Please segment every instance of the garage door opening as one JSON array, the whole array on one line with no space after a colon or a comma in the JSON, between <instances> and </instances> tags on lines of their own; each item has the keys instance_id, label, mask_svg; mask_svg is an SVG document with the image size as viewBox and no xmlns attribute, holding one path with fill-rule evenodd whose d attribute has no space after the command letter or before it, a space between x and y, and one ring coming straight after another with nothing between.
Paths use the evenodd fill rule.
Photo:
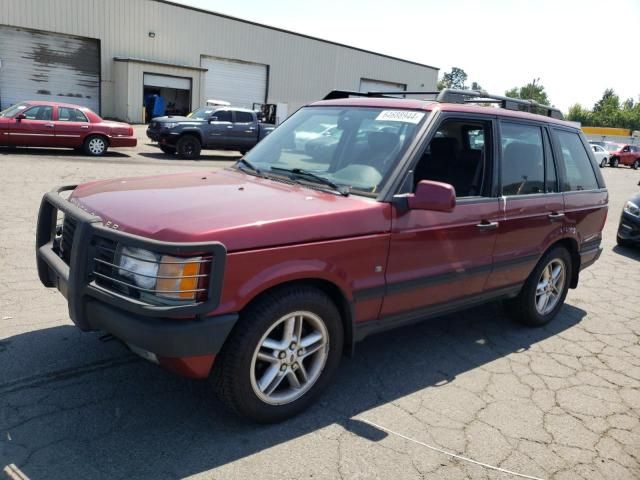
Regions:
<instances>
[{"instance_id":1,"label":"garage door opening","mask_svg":"<svg viewBox=\"0 0 640 480\"><path fill-rule=\"evenodd\" d=\"M191 103L192 79L190 78L144 73L144 88L143 95L145 111L145 123L147 123L153 118L167 115L180 116L186 116L191 110Z\"/></svg>"}]
</instances>

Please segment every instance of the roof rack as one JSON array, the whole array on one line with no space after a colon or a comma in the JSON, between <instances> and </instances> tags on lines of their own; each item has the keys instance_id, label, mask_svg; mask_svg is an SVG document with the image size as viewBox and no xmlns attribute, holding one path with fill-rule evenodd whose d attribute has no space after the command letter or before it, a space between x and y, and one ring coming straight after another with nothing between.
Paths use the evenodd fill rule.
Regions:
<instances>
[{"instance_id":1,"label":"roof rack","mask_svg":"<svg viewBox=\"0 0 640 480\"><path fill-rule=\"evenodd\" d=\"M515 98L498 95L490 94L482 90L444 89L440 91L382 91L360 92L341 90L336 90L332 91L324 97L325 100L347 98L355 96L360 97L378 97L397 98L398 95L418 95L422 96L427 95L433 95L436 102L443 103L486 103L499 104L501 108L510 110L523 111L539 114L562 120L564 118L562 112L557 108L542 104L533 100Z\"/></svg>"}]
</instances>

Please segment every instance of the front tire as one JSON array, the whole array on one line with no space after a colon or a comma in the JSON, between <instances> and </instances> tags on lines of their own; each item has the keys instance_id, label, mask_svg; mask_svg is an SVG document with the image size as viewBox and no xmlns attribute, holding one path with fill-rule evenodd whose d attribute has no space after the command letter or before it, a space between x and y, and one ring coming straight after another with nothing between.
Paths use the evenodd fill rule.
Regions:
<instances>
[{"instance_id":1,"label":"front tire","mask_svg":"<svg viewBox=\"0 0 640 480\"><path fill-rule=\"evenodd\" d=\"M265 294L243 312L240 319L216 360L212 380L220 398L230 409L242 416L259 423L275 423L291 418L309 407L326 387L338 366L342 355L343 331L340 315L334 303L323 292L311 287L300 286L281 289Z\"/></svg>"},{"instance_id":2,"label":"front tire","mask_svg":"<svg viewBox=\"0 0 640 480\"><path fill-rule=\"evenodd\" d=\"M92 135L87 137L83 145L83 149L86 154L92 156L101 156L105 154L108 148L108 143L105 137L98 135Z\"/></svg>"},{"instance_id":3,"label":"front tire","mask_svg":"<svg viewBox=\"0 0 640 480\"><path fill-rule=\"evenodd\" d=\"M615 158L610 159L610 166L616 168L617 168L619 164L619 159L617 157L613 157Z\"/></svg>"},{"instance_id":4,"label":"front tire","mask_svg":"<svg viewBox=\"0 0 640 480\"><path fill-rule=\"evenodd\" d=\"M198 138L192 135L186 135L181 137L177 143L176 148L179 157L185 159L191 159L191 160L199 158L201 150L201 144Z\"/></svg>"},{"instance_id":5,"label":"front tire","mask_svg":"<svg viewBox=\"0 0 640 480\"><path fill-rule=\"evenodd\" d=\"M526 281L521 291L517 297L506 302L507 309L513 319L527 326L538 327L545 325L553 319L562 306L566 297L573 269L572 259L567 249L560 245L551 249L544 255Z\"/></svg>"}]
</instances>

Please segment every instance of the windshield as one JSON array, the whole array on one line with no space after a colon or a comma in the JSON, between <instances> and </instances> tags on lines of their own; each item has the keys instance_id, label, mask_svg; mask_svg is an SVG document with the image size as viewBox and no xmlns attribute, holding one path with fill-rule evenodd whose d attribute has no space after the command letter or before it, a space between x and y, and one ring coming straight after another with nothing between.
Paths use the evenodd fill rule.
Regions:
<instances>
[{"instance_id":1,"label":"windshield","mask_svg":"<svg viewBox=\"0 0 640 480\"><path fill-rule=\"evenodd\" d=\"M206 120L210 118L213 113L216 109L216 107L200 107L194 111L189 114L188 117L193 118L199 120Z\"/></svg>"},{"instance_id":2,"label":"windshield","mask_svg":"<svg viewBox=\"0 0 640 480\"><path fill-rule=\"evenodd\" d=\"M0 117L5 117L10 118L14 116L21 111L26 109L29 105L27 104L17 104L8 108L1 112L0 113Z\"/></svg>"},{"instance_id":3,"label":"windshield","mask_svg":"<svg viewBox=\"0 0 640 480\"><path fill-rule=\"evenodd\" d=\"M375 194L391 169L406 150L415 136L420 125L430 113L425 111L355 107L306 107L297 112L252 149L244 158L268 176L272 172L282 175L282 169L297 169L315 174L341 187L347 187L355 193Z\"/></svg>"},{"instance_id":4,"label":"windshield","mask_svg":"<svg viewBox=\"0 0 640 480\"><path fill-rule=\"evenodd\" d=\"M621 149L622 147L621 145L608 143L608 144L605 145L606 150L610 152L615 152Z\"/></svg>"}]
</instances>

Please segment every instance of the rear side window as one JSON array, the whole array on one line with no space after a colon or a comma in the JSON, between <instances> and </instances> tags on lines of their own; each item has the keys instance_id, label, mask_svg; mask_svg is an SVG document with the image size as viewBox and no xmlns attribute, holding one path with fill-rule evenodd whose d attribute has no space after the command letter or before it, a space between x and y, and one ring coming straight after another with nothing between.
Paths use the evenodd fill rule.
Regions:
<instances>
[{"instance_id":1,"label":"rear side window","mask_svg":"<svg viewBox=\"0 0 640 480\"><path fill-rule=\"evenodd\" d=\"M501 126L502 170L502 195L517 195L538 194L545 192L544 169L544 153L542 132L540 127L503 122Z\"/></svg>"},{"instance_id":2,"label":"rear side window","mask_svg":"<svg viewBox=\"0 0 640 480\"><path fill-rule=\"evenodd\" d=\"M596 189L599 188L591 162L578 133L561 130L555 130L558 140L565 171L565 191L576 191Z\"/></svg>"},{"instance_id":3,"label":"rear side window","mask_svg":"<svg viewBox=\"0 0 640 480\"><path fill-rule=\"evenodd\" d=\"M88 120L84 114L79 110L74 108L60 107L58 109L58 121L81 122L88 122Z\"/></svg>"},{"instance_id":4,"label":"rear side window","mask_svg":"<svg viewBox=\"0 0 640 480\"><path fill-rule=\"evenodd\" d=\"M253 122L253 117L250 112L246 112L236 111L235 114L236 119L236 123L249 123Z\"/></svg>"}]
</instances>

